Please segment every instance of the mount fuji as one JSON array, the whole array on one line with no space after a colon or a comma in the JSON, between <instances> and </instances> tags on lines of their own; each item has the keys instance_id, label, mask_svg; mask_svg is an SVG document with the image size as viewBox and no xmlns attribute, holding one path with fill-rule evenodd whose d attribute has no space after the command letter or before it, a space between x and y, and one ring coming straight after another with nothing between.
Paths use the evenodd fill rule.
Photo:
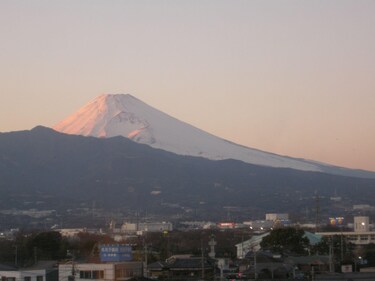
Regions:
<instances>
[{"instance_id":1,"label":"mount fuji","mask_svg":"<svg viewBox=\"0 0 375 281\"><path fill-rule=\"evenodd\" d=\"M248 163L267 167L288 168L305 171L323 172L331 174L360 177L375 177L375 172L348 169L308 160L294 158L270 153L236 144L208 133L168 115L150 106L130 94L105 94L96 98L71 115L54 126L53 129L62 133L105 138L120 136L128 138L136 142L148 145L154 148L161 149L181 155L202 157L212 160L234 159Z\"/></svg>"}]
</instances>

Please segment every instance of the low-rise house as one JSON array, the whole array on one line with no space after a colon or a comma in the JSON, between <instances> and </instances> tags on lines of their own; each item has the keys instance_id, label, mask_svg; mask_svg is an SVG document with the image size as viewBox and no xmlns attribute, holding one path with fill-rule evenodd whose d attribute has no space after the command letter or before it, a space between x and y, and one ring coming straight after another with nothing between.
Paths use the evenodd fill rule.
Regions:
<instances>
[{"instance_id":1,"label":"low-rise house","mask_svg":"<svg viewBox=\"0 0 375 281\"><path fill-rule=\"evenodd\" d=\"M329 256L315 255L311 255L313 256L290 256L285 258L285 262L292 265L299 270L307 275L309 275L313 273L317 274L318 273L324 273L329 272L330 266L330 260Z\"/></svg>"},{"instance_id":2,"label":"low-rise house","mask_svg":"<svg viewBox=\"0 0 375 281\"><path fill-rule=\"evenodd\" d=\"M241 261L239 269L240 274L249 278L278 278L288 278L292 276L293 266L284 262L284 258L280 255L276 255L268 251L263 251L253 252L251 251L246 254L245 258Z\"/></svg>"},{"instance_id":3,"label":"low-rise house","mask_svg":"<svg viewBox=\"0 0 375 281\"><path fill-rule=\"evenodd\" d=\"M211 259L207 258L198 257L194 257L190 255L176 255L169 258L165 261L160 261L147 265L148 272L148 276L152 278L159 277L173 278L173 280L195 280L198 278L203 278L203 276L213 276L215 269L215 261Z\"/></svg>"},{"instance_id":4,"label":"low-rise house","mask_svg":"<svg viewBox=\"0 0 375 281\"><path fill-rule=\"evenodd\" d=\"M7 281L58 281L58 270L56 261L40 261L33 266L27 267L19 268L1 265L0 267L0 279Z\"/></svg>"}]
</instances>

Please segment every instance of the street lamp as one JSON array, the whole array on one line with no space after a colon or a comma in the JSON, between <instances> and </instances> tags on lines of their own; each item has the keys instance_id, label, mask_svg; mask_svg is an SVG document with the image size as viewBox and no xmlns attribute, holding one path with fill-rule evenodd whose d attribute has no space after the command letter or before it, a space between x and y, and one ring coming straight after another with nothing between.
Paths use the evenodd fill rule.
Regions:
<instances>
[{"instance_id":1,"label":"street lamp","mask_svg":"<svg viewBox=\"0 0 375 281\"><path fill-rule=\"evenodd\" d=\"M257 258L255 246L253 243L251 246L253 252L254 258L254 279L257 280Z\"/></svg>"},{"instance_id":2,"label":"street lamp","mask_svg":"<svg viewBox=\"0 0 375 281\"><path fill-rule=\"evenodd\" d=\"M357 264L362 264L362 257L360 256L359 255L357 259L354 259L355 266L355 270L353 271L357 272Z\"/></svg>"},{"instance_id":3,"label":"street lamp","mask_svg":"<svg viewBox=\"0 0 375 281\"><path fill-rule=\"evenodd\" d=\"M18 246L16 245L12 246L15 248L15 267L19 266L18 265Z\"/></svg>"}]
</instances>

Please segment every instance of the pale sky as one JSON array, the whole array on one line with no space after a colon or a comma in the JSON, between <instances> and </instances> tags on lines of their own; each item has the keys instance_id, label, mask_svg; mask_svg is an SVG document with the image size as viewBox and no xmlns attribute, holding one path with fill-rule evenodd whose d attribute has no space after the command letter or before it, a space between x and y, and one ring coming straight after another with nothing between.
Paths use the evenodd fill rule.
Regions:
<instances>
[{"instance_id":1,"label":"pale sky","mask_svg":"<svg viewBox=\"0 0 375 281\"><path fill-rule=\"evenodd\" d=\"M0 132L30 129L37 125L51 126L99 95L105 93L129 93L168 114L218 136L243 145L279 154L310 159L341 166L375 171L375 1L353 0L242 1L238 0L132 1L91 0L35 1L0 0Z\"/></svg>"}]
</instances>

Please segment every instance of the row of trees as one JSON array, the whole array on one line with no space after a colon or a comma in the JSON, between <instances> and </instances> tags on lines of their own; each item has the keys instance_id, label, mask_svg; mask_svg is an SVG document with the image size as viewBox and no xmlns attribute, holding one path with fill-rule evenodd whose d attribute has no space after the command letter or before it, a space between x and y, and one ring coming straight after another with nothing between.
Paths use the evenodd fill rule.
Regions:
<instances>
[{"instance_id":1,"label":"row of trees","mask_svg":"<svg viewBox=\"0 0 375 281\"><path fill-rule=\"evenodd\" d=\"M59 232L51 231L46 232L33 232L29 233L23 232L18 233L14 240L0 240L0 263L16 264L19 266L31 265L36 259L53 260L71 259L73 252L76 259L81 258L98 257L99 252L98 248L100 244L105 244L116 243L109 236L103 235L95 235L87 233L81 233L74 239L63 238ZM166 233L149 233L145 236L128 239L125 243L132 245L134 252L134 258L139 260L143 259L144 251L146 244L148 249L148 262L163 260L174 254L184 254L188 253L200 256L202 251L207 254L208 250L208 242L213 234L217 242L216 251L219 256L234 258L236 255L236 250L234 245L249 236L249 233L243 233L243 231L231 231L225 232L208 230L206 231L174 231Z\"/></svg>"},{"instance_id":2,"label":"row of trees","mask_svg":"<svg viewBox=\"0 0 375 281\"><path fill-rule=\"evenodd\" d=\"M76 258L98 256L98 244L107 244L115 242L108 236L80 233L76 239L69 239L62 237L60 233L53 231L43 232L19 233L13 241L0 240L0 263L9 263L23 266L31 264L37 259L61 260L71 258L68 253L74 253ZM139 260L143 259L145 245L148 249L148 261L163 260L174 254L186 254L201 255L202 251L207 254L208 250L208 242L213 235L217 243L216 250L217 256L235 258L236 254L235 244L250 238L251 233L243 230L219 231L208 230L206 231L195 231L183 232L175 231L167 233L149 233L145 236L126 241L126 243L131 244L136 253L134 257ZM337 235L331 239L323 238L320 243L311 246L302 229L288 227L275 229L267 236L263 238L261 245L262 249L269 250L275 253L305 255L328 255L331 249L336 261L351 261L360 256L371 265L375 265L375 245L371 244L362 248L354 247L352 243L347 243L343 237Z\"/></svg>"},{"instance_id":3,"label":"row of trees","mask_svg":"<svg viewBox=\"0 0 375 281\"><path fill-rule=\"evenodd\" d=\"M114 241L107 236L95 235L84 233L79 234L76 239L68 239L63 237L59 232L53 231L49 231L45 232L19 232L13 240L0 240L0 263L14 264L18 266L27 266L32 264L37 260L60 260L70 258L69 253L75 253L77 257L84 256L88 256L92 253L98 243L110 243Z\"/></svg>"}]
</instances>

